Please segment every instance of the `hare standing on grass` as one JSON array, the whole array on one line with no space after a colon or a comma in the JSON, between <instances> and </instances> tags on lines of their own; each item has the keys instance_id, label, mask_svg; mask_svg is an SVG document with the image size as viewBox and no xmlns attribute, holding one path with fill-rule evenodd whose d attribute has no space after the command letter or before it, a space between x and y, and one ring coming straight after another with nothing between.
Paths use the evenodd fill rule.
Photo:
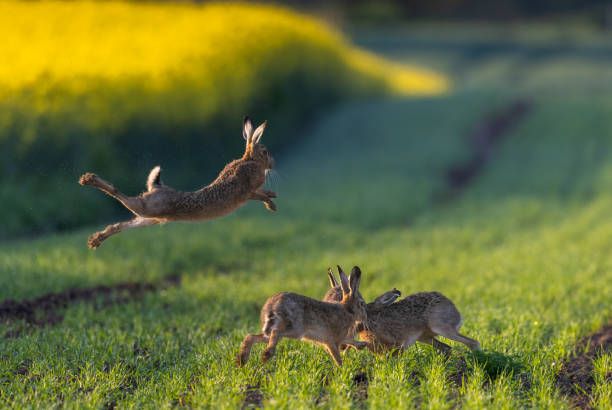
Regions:
<instances>
[{"instance_id":1,"label":"hare standing on grass","mask_svg":"<svg viewBox=\"0 0 612 410\"><path fill-rule=\"evenodd\" d=\"M374 353L381 353L395 349L400 352L408 348L417 341L431 345L443 353L448 353L451 347L435 339L439 335L463 343L471 349L481 349L478 341L461 335L458 331L462 323L462 318L455 306L449 299L437 292L425 292L413 294L397 302L393 303L402 293L394 289L377 297L375 301L366 305L366 320L358 324L357 330L361 340L365 341L369 350ZM328 272L331 288L326 294L323 301L330 302L338 302L342 299L341 288L330 269Z\"/></svg>"},{"instance_id":2,"label":"hare standing on grass","mask_svg":"<svg viewBox=\"0 0 612 410\"><path fill-rule=\"evenodd\" d=\"M359 284L361 279L361 272L358 267L354 267L348 279L339 266L341 298L337 302L330 303L316 300L294 293L282 292L271 297L267 300L261 311L262 333L257 335L249 334L245 337L236 360L237 365L241 367L248 361L253 343L269 343L262 355L263 363L271 358L274 354L277 343L284 337L296 339L301 339L323 345L338 366L342 365L339 349L340 344L349 344L358 349L365 347L365 343L347 341L347 334L353 334L357 322L366 320L365 304L358 291Z\"/></svg>"},{"instance_id":3,"label":"hare standing on grass","mask_svg":"<svg viewBox=\"0 0 612 410\"><path fill-rule=\"evenodd\" d=\"M259 144L267 122L262 123L255 131L249 117L245 117L243 125L243 136L246 141L246 149L242 158L233 161L226 165L219 175L211 184L193 192L179 191L164 185L160 178L161 168L158 166L152 169L147 179L147 191L138 196L130 197L120 192L114 185L92 173L85 173L79 180L79 184L95 186L119 201L137 216L132 220L107 226L105 230L89 236L89 247L95 249L108 237L128 229L143 227L171 221L201 221L221 217L234 211L250 200L262 201L269 210L276 211L276 204L271 200L277 196L274 192L260 189L265 182L267 171L274 167L274 160L263 144Z\"/></svg>"}]
</instances>

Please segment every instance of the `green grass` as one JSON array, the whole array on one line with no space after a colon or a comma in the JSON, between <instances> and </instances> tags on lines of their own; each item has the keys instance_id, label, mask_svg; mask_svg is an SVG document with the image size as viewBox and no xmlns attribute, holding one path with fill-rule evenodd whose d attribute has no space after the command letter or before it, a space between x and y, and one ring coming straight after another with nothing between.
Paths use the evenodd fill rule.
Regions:
<instances>
[{"instance_id":1,"label":"green grass","mask_svg":"<svg viewBox=\"0 0 612 410\"><path fill-rule=\"evenodd\" d=\"M170 224L119 234L94 252L86 248L86 235L101 227L0 245L0 300L32 298L71 287L158 279L177 272L183 279L179 286L149 293L131 302L112 306L78 303L67 306L63 322L51 327L34 327L22 321L6 321L2 332L20 335L0 343L1 399L6 406L100 407L112 404L122 407L240 407L247 386L259 385L267 408L339 407L520 408L562 408L570 406L555 387L554 377L576 340L612 319L609 297L612 292L612 193L612 105L606 95L578 95L561 99L555 91L534 95L532 113L493 153L492 160L471 186L455 201L440 203L432 199L443 186L446 166L465 160L470 153L464 138L484 114L513 100L515 94L493 92L485 86L480 93L468 87L448 97L410 100L393 99L345 104L317 122L288 155L277 159L280 178L270 185L279 193L277 214L269 213L260 203L252 203L232 216L201 224ZM395 286L405 294L436 289L454 301L464 318L463 333L480 341L488 357L510 362L513 371L494 371L456 342L448 360L420 344L399 357L376 357L364 352L351 352L338 369L320 347L283 339L273 360L261 366L262 345L255 347L249 365L237 370L233 361L245 333L259 331L259 309L267 297L283 289L321 298L327 289L326 268L337 264L363 268L362 292L367 300ZM606 409L610 402L610 354L596 360L593 406ZM352 376L363 371L369 374L368 401L353 404ZM464 383L460 388L450 380L463 371ZM99 201L112 201L99 192Z\"/></svg>"}]
</instances>

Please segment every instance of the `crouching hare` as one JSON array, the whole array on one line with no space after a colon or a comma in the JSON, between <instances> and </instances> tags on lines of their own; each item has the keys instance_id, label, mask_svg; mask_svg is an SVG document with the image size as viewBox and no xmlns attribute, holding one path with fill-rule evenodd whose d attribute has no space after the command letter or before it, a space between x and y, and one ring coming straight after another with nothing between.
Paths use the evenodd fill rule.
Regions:
<instances>
[{"instance_id":1,"label":"crouching hare","mask_svg":"<svg viewBox=\"0 0 612 410\"><path fill-rule=\"evenodd\" d=\"M462 322L462 318L456 307L448 298L437 292L423 292L410 295L403 299L393 303L402 293L394 289L379 296L373 302L366 304L366 320L358 324L357 329L361 340L368 343L367 348L374 353L381 353L395 349L400 352L408 348L417 341L423 343L431 345L438 350L447 354L452 348L434 338L439 335L449 339L461 342L473 350L481 348L479 342L463 335L458 332ZM331 288L326 294L323 301L337 303L340 299L340 288L332 272L328 271Z\"/></svg>"},{"instance_id":2,"label":"crouching hare","mask_svg":"<svg viewBox=\"0 0 612 410\"><path fill-rule=\"evenodd\" d=\"M119 191L114 185L92 173L86 173L79 178L79 185L91 185L101 190L119 201L137 217L131 220L107 226L104 230L91 235L88 242L90 248L97 248L108 237L128 229L143 227L171 221L201 221L221 217L234 211L250 200L262 201L269 210L276 211L277 207L271 198L277 198L274 192L260 189L265 182L267 171L274 167L274 159L260 141L267 122L262 123L255 131L249 117L245 117L243 125L243 136L246 142L246 149L243 157L227 164L216 179L211 184L193 192L184 192L168 187L160 181L161 168L157 166L151 170L146 185L147 191L137 196L130 197Z\"/></svg>"},{"instance_id":3,"label":"crouching hare","mask_svg":"<svg viewBox=\"0 0 612 410\"><path fill-rule=\"evenodd\" d=\"M323 345L326 350L338 366L342 365L339 349L340 344L350 344L359 349L365 347L365 343L347 341L347 335L353 334L357 323L366 320L365 303L359 294L358 289L361 278L361 272L358 267L354 267L348 279L338 265L340 280L339 291L342 297L336 302L324 302L294 293L282 292L271 297L267 300L261 311L262 333L257 335L249 334L245 337L236 360L237 365L241 367L248 361L253 343L265 343L269 344L262 354L263 363L274 355L276 346L283 337L303 340Z\"/></svg>"}]
</instances>

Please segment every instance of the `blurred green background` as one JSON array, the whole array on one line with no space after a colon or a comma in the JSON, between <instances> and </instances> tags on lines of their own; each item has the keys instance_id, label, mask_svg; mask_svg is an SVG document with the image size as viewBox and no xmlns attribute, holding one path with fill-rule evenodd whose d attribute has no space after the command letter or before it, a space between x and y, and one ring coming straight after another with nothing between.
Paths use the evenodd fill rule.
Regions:
<instances>
[{"instance_id":1,"label":"blurred green background","mask_svg":"<svg viewBox=\"0 0 612 410\"><path fill-rule=\"evenodd\" d=\"M116 217L120 207L74 184L79 175L87 171L96 172L132 195L140 191L149 168L162 164L166 182L186 191L206 184L226 162L240 155L242 143L239 137L240 118L247 113L257 120L270 119L265 141L280 158L303 137L303 131L340 101L383 95L431 95L468 90L497 93L603 93L609 91L611 51L609 45L610 8L604 2L567 0L560 2L508 0L494 3L456 0L427 2L380 1L292 1L291 5L320 19L308 18L271 5L216 3L33 3L3 2L0 6L4 42L0 47L4 62L0 70L0 200L3 205L0 239L63 230ZM348 38L364 48L389 58L384 60L350 45Z\"/></svg>"},{"instance_id":2,"label":"blurred green background","mask_svg":"<svg viewBox=\"0 0 612 410\"><path fill-rule=\"evenodd\" d=\"M447 88L446 79L428 71L398 67L364 51L353 48L342 35L318 20L269 5L196 4L103 2L45 2L38 3L0 2L1 36L7 40L0 45L3 64L0 70L0 176L3 180L0 196L4 208L1 237L66 229L110 217L113 207L74 184L79 175L87 170L98 173L132 194L142 189L148 170L159 164L167 169L166 182L190 191L208 183L225 163L242 154L241 119L247 113L259 121L271 119L265 141L278 155L292 144L302 128L336 102L356 97L397 92L423 94L436 93Z\"/></svg>"}]
</instances>

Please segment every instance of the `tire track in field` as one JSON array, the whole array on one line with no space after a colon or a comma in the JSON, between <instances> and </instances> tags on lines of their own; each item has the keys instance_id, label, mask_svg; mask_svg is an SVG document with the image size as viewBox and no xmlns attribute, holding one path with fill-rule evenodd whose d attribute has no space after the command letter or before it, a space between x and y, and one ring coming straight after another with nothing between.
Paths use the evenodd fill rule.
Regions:
<instances>
[{"instance_id":1,"label":"tire track in field","mask_svg":"<svg viewBox=\"0 0 612 410\"><path fill-rule=\"evenodd\" d=\"M109 286L101 285L88 288L72 288L56 293L50 293L33 299L21 301L7 300L0 304L0 320L4 321L19 320L25 320L28 324L41 327L54 325L60 323L63 319L62 311L72 303L79 302L96 303L103 307L131 302L147 293L178 285L181 279L179 274L173 274L155 282L124 282ZM8 331L3 337L8 338L20 337L22 331Z\"/></svg>"},{"instance_id":2,"label":"tire track in field","mask_svg":"<svg viewBox=\"0 0 612 410\"><path fill-rule=\"evenodd\" d=\"M331 375L330 373L326 373L320 377L319 390L314 402L315 406L319 406L328 401L329 397L328 387Z\"/></svg>"},{"instance_id":3,"label":"tire track in field","mask_svg":"<svg viewBox=\"0 0 612 410\"><path fill-rule=\"evenodd\" d=\"M355 374L352 379L352 389L353 393L352 395L353 405L356 407L367 407L366 402L368 398L369 377L367 373L362 371Z\"/></svg>"},{"instance_id":4,"label":"tire track in field","mask_svg":"<svg viewBox=\"0 0 612 410\"><path fill-rule=\"evenodd\" d=\"M243 402L242 409L253 408L263 408L264 395L260 389L261 386L258 384L253 385L247 384L245 387L245 394Z\"/></svg>"},{"instance_id":5,"label":"tire track in field","mask_svg":"<svg viewBox=\"0 0 612 410\"><path fill-rule=\"evenodd\" d=\"M556 378L556 382L558 387L570 400L575 407L583 409L589 409L593 408L592 397L593 390L596 383L594 377L594 367L593 362L601 355L612 351L612 323L609 323L593 334L582 338L577 344L573 355L563 363L561 369ZM607 381L612 383L612 372L609 372L606 376Z\"/></svg>"},{"instance_id":6,"label":"tire track in field","mask_svg":"<svg viewBox=\"0 0 612 410\"><path fill-rule=\"evenodd\" d=\"M472 183L474 179L484 171L485 166L490 160L493 153L493 149L505 139L515 127L523 121L531 111L532 107L531 101L527 99L518 99L500 111L486 115L469 136L468 139L471 150L471 156L465 162L452 165L446 170L446 185L442 192L434 193L434 200L443 202L455 199Z\"/></svg>"}]
</instances>

